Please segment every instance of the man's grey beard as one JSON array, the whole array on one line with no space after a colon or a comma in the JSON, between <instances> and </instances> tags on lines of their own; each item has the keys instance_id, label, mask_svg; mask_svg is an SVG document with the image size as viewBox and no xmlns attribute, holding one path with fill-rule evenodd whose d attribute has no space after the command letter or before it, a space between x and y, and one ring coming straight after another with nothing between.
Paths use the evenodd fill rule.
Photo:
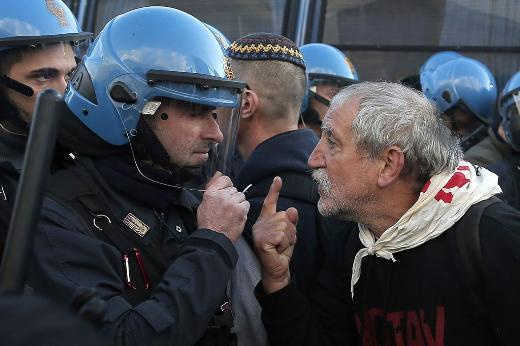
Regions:
<instances>
[{"instance_id":1,"label":"man's grey beard","mask_svg":"<svg viewBox=\"0 0 520 346\"><path fill-rule=\"evenodd\" d=\"M332 184L329 179L324 169L322 167L321 169L317 169L312 171L312 177L317 184L320 188L320 194L329 197L331 193L332 188Z\"/></svg>"},{"instance_id":2,"label":"man's grey beard","mask_svg":"<svg viewBox=\"0 0 520 346\"><path fill-rule=\"evenodd\" d=\"M344 220L365 223L368 215L359 207L364 205L368 202L373 201L373 196L367 194L362 197L358 196L351 196L347 199L338 199L339 192L330 180L324 168L313 170L312 176L319 187L320 197L318 204L318 210L321 215L328 217L335 217ZM335 197L333 193L336 189ZM327 201L325 203L323 196ZM348 192L346 194L348 197Z\"/></svg>"},{"instance_id":3,"label":"man's grey beard","mask_svg":"<svg viewBox=\"0 0 520 346\"><path fill-rule=\"evenodd\" d=\"M313 171L312 173L312 177L317 184L319 188L320 196L318 203L318 211L324 216L333 216L340 211L335 208L328 208L324 205L323 201L323 197L325 197L331 201L333 200L331 194L333 186L324 169L320 168Z\"/></svg>"}]
</instances>

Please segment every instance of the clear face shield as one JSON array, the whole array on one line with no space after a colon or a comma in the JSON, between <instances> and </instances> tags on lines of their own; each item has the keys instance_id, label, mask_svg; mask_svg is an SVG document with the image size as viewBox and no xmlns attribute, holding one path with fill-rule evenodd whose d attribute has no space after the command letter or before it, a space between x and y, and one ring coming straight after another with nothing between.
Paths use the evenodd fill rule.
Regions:
<instances>
[{"instance_id":1,"label":"clear face shield","mask_svg":"<svg viewBox=\"0 0 520 346\"><path fill-rule=\"evenodd\" d=\"M26 123L30 123L35 104L37 95L45 89L53 89L63 94L78 60L88 47L88 41L64 42L42 43L35 46L25 46L0 51L0 88L2 95L18 112L18 116Z\"/></svg>"},{"instance_id":2,"label":"clear face shield","mask_svg":"<svg viewBox=\"0 0 520 346\"><path fill-rule=\"evenodd\" d=\"M127 118L123 106L120 113L122 122L129 139L135 165L140 174L146 179L165 186L202 191L207 181L218 171L229 175L234 154L240 115L241 96L245 83L192 74L172 73L157 73L157 75L148 75L148 84L153 86L153 97L146 97L147 101L140 105L139 101L131 107L140 111L141 117L136 125L131 124L134 120ZM151 165L155 166L153 172L147 169ZM146 155L143 156L143 144Z\"/></svg>"},{"instance_id":3,"label":"clear face shield","mask_svg":"<svg viewBox=\"0 0 520 346\"><path fill-rule=\"evenodd\" d=\"M512 146L516 151L520 151L520 90L518 90L512 94L512 96L514 103L508 108L506 118L504 121L505 124L502 125L506 133L508 140Z\"/></svg>"}]
</instances>

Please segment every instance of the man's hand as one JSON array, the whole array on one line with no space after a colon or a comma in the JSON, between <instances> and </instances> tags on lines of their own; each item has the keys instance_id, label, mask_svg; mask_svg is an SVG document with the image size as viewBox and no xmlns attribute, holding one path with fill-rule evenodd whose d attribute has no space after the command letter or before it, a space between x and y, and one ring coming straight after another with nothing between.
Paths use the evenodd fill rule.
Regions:
<instances>
[{"instance_id":1,"label":"man's hand","mask_svg":"<svg viewBox=\"0 0 520 346\"><path fill-rule=\"evenodd\" d=\"M262 266L262 283L266 293L271 293L280 289L288 285L290 278L289 265L296 239L296 227L298 220L298 211L294 208L290 208L285 211L277 212L277 202L282 185L282 181L280 177L276 177L273 181L268 194L265 199L259 216L253 227L253 233L257 254Z\"/></svg>"},{"instance_id":2,"label":"man's hand","mask_svg":"<svg viewBox=\"0 0 520 346\"><path fill-rule=\"evenodd\" d=\"M208 183L201 203L197 210L197 215L198 227L212 230L224 234L234 243L240 236L243 230L247 217L250 206L243 193L237 191L233 185L229 177L223 175L218 171Z\"/></svg>"}]
</instances>

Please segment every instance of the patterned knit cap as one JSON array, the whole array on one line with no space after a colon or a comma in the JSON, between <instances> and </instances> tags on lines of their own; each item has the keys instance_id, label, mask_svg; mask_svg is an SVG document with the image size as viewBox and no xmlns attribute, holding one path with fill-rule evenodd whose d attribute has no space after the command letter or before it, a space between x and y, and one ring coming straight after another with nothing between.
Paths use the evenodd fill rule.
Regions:
<instances>
[{"instance_id":1,"label":"patterned knit cap","mask_svg":"<svg viewBox=\"0 0 520 346\"><path fill-rule=\"evenodd\" d=\"M305 69L305 64L301 53L293 41L283 36L270 33L255 33L240 38L236 40L227 48L226 52L229 58L240 60L248 60L252 61L263 60L276 60L289 62Z\"/></svg>"}]
</instances>

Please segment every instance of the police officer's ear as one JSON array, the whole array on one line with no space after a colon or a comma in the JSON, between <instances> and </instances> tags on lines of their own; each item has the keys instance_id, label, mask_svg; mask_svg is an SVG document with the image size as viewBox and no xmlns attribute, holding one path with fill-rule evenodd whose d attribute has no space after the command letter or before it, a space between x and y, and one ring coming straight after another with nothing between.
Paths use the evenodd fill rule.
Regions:
<instances>
[{"instance_id":1,"label":"police officer's ear","mask_svg":"<svg viewBox=\"0 0 520 346\"><path fill-rule=\"evenodd\" d=\"M246 87L242 95L241 106L241 118L244 119L250 118L257 112L259 104L259 99L258 94L254 91Z\"/></svg>"}]
</instances>

